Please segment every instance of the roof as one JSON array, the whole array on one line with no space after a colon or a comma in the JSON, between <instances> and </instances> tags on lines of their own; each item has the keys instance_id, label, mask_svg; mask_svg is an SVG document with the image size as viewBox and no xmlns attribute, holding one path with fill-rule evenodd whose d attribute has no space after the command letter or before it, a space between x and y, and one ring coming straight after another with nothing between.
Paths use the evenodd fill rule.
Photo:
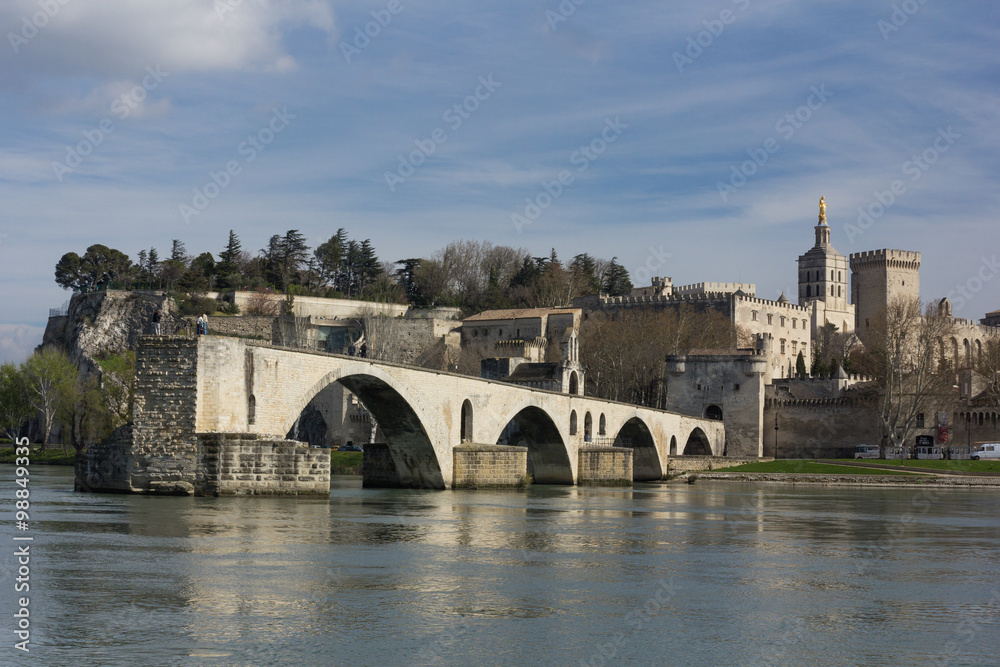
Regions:
<instances>
[{"instance_id":1,"label":"roof","mask_svg":"<svg viewBox=\"0 0 1000 667\"><path fill-rule=\"evenodd\" d=\"M522 363L517 366L507 379L514 382L535 381L543 381L555 379L558 363Z\"/></svg>"},{"instance_id":2,"label":"roof","mask_svg":"<svg viewBox=\"0 0 1000 667\"><path fill-rule=\"evenodd\" d=\"M490 310L484 311L475 315L465 318L464 322L487 321L519 319L538 317L542 317L555 314L567 314L574 315L583 313L581 308L526 308L522 309L512 309Z\"/></svg>"}]
</instances>

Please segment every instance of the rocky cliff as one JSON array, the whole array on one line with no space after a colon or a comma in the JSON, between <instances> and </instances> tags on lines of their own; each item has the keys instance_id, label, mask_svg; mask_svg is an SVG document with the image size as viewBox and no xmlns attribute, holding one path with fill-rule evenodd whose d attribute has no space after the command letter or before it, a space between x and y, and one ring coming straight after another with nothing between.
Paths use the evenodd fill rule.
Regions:
<instances>
[{"instance_id":1,"label":"rocky cliff","mask_svg":"<svg viewBox=\"0 0 1000 667\"><path fill-rule=\"evenodd\" d=\"M146 293L109 290L88 294L75 294L71 300L66 316L50 317L43 338L42 345L55 345L64 350L82 371L88 372L96 369L96 358L106 353L119 353L137 349L139 335L152 333L152 315L158 307L161 311L162 317L161 327L164 334L173 333L184 324L172 299L161 293Z\"/></svg>"}]
</instances>

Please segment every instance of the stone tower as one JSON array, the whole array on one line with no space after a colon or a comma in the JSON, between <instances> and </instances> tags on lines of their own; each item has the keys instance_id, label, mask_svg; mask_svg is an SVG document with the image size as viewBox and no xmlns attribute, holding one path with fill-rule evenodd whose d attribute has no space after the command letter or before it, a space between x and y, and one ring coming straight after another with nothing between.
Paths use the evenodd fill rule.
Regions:
<instances>
[{"instance_id":1,"label":"stone tower","mask_svg":"<svg viewBox=\"0 0 1000 667\"><path fill-rule=\"evenodd\" d=\"M825 213L826 209L825 197L820 199L820 211L818 223L815 227L815 246L798 258L799 276L799 291L798 304L805 307L814 301L821 301L825 303L828 310L846 311L848 302L848 259L835 250L830 242L831 230L827 222Z\"/></svg>"},{"instance_id":2,"label":"stone tower","mask_svg":"<svg viewBox=\"0 0 1000 667\"><path fill-rule=\"evenodd\" d=\"M876 317L884 313L888 304L896 297L919 298L919 271L921 259L921 252L890 249L883 249L850 254L850 264L852 272L852 299L856 310L855 331L863 343L868 343L867 334Z\"/></svg>"},{"instance_id":3,"label":"stone tower","mask_svg":"<svg viewBox=\"0 0 1000 667\"><path fill-rule=\"evenodd\" d=\"M848 287L848 260L831 245L831 229L827 222L825 196L820 201L819 219L815 228L815 246L798 258L799 289L798 304L811 310L811 331L814 341L819 340L822 328L828 324L833 324L841 332L852 332L855 326L854 307L849 304Z\"/></svg>"}]
</instances>

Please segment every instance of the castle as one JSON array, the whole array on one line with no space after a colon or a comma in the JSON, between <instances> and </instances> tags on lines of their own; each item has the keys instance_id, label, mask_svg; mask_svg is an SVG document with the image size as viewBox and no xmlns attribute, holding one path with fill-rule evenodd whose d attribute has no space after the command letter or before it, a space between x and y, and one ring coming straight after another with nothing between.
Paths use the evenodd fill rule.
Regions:
<instances>
[{"instance_id":1,"label":"castle","mask_svg":"<svg viewBox=\"0 0 1000 667\"><path fill-rule=\"evenodd\" d=\"M796 377L796 361L800 353L809 369L812 352L826 331L846 333L844 356L853 345L870 343L871 327L895 298L919 298L920 252L885 249L842 255L831 245L825 198L821 198L814 246L798 258L798 301L794 304L783 294L776 300L756 298L754 284L706 283L674 287L670 278L654 278L651 286L638 288L626 297L591 296L577 301L579 306L613 312L627 308L679 308L685 305L727 314L746 344L735 350L699 350L667 358L668 392L667 409L725 420L727 431L727 456L816 456L850 456L854 446L865 442L877 444L881 437L879 421L870 411L860 410L849 398L849 390L862 384L865 378L850 377L841 369L831 378ZM979 396L972 367L982 359L984 344L999 333L1000 319L993 312L979 323L953 317L954 335L948 340L939 340L938 358L957 370L957 398L965 402L959 410L918 417L918 436L947 443L949 436L960 441L997 437L998 408ZM936 302L940 313L951 317L951 304L946 298ZM774 420L774 439L765 445L765 433ZM781 429L786 430L784 447L778 442ZM848 267L850 271L850 301L848 297Z\"/></svg>"}]
</instances>

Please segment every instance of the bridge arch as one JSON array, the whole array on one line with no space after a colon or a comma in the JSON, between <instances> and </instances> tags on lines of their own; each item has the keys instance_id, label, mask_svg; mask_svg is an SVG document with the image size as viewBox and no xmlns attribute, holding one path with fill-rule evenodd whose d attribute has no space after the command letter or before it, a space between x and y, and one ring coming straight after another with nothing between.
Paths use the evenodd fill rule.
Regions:
<instances>
[{"instance_id":1,"label":"bridge arch","mask_svg":"<svg viewBox=\"0 0 1000 667\"><path fill-rule=\"evenodd\" d=\"M684 455L711 456L712 454L711 444L703 430L699 427L695 427L689 436L683 452Z\"/></svg>"},{"instance_id":2,"label":"bridge arch","mask_svg":"<svg viewBox=\"0 0 1000 667\"><path fill-rule=\"evenodd\" d=\"M633 451L633 480L638 481L658 480L663 478L663 472L654 437L646 423L640 417L632 417L623 424L615 438L614 446L631 447Z\"/></svg>"},{"instance_id":3,"label":"bridge arch","mask_svg":"<svg viewBox=\"0 0 1000 667\"><path fill-rule=\"evenodd\" d=\"M446 484L438 455L425 427L423 420L414 408L415 403L391 376L375 369L370 365L365 365L364 370L339 369L328 374L315 384L296 404L301 407L295 414L300 414L318 393L336 381L357 396L366 409L373 415L384 438L399 477L399 486L414 488L445 488Z\"/></svg>"},{"instance_id":4,"label":"bridge arch","mask_svg":"<svg viewBox=\"0 0 1000 667\"><path fill-rule=\"evenodd\" d=\"M528 447L528 472L536 484L565 484L570 485L574 484L573 471L566 443L556 423L544 409L533 405L527 405L518 410L506 423L496 438L497 444L507 444ZM507 443L500 442L506 434L509 438Z\"/></svg>"}]
</instances>

